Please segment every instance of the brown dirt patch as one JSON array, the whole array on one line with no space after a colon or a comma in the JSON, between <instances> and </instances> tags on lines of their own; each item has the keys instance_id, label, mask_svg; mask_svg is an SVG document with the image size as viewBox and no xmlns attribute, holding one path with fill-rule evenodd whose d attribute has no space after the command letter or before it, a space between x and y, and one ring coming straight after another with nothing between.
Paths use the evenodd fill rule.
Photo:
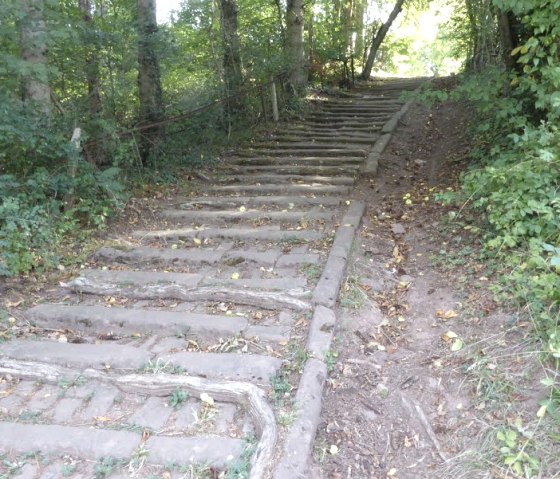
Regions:
<instances>
[{"instance_id":1,"label":"brown dirt patch","mask_svg":"<svg viewBox=\"0 0 560 479\"><path fill-rule=\"evenodd\" d=\"M387 478L410 479L455 477L516 478L503 464L485 464L483 468L467 467L459 458L470 447L482 447L488 432L495 438L495 423L504 420L503 404L513 404L519 387L508 389L504 376L492 374L498 366L492 360L484 385L480 375L474 380L464 372L483 363L472 359L484 355L491 340L493 349L501 341L508 345L508 357L517 357L528 331L524 326L507 329L513 315L499 311L488 290L493 274L477 256L476 235L449 221L451 210L434 200L435 193L456 188L458 175L466 167L467 148L466 127L471 111L463 104L449 102L430 108L415 104L404 119L383 156L377 179L363 180L358 190L359 197L367 202L368 209L341 294L338 331L329 360L331 369L324 395L324 409L316 443L313 476L328 479L383 479ZM523 398L525 410L541 394L528 387ZM503 384L504 391L481 391L493 384Z\"/></svg>"}]
</instances>

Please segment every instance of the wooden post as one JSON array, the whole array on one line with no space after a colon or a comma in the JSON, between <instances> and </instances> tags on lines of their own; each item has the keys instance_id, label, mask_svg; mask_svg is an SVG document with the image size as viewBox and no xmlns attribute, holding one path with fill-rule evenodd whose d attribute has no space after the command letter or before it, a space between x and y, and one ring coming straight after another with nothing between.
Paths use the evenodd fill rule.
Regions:
<instances>
[{"instance_id":1,"label":"wooden post","mask_svg":"<svg viewBox=\"0 0 560 479\"><path fill-rule=\"evenodd\" d=\"M277 98L276 85L273 77L271 77L271 88L272 104L273 118L274 122L278 122L279 120L278 103Z\"/></svg>"},{"instance_id":2,"label":"wooden post","mask_svg":"<svg viewBox=\"0 0 560 479\"><path fill-rule=\"evenodd\" d=\"M81 148L80 142L81 136L81 128L75 127L70 141L69 158L69 168L68 170L69 176L73 181L77 174L78 164ZM75 201L74 188L72 185L66 197L66 207L71 209L74 205Z\"/></svg>"},{"instance_id":3,"label":"wooden post","mask_svg":"<svg viewBox=\"0 0 560 479\"><path fill-rule=\"evenodd\" d=\"M264 95L263 86L261 85L259 89L260 94L261 106L263 117L264 123L267 123L267 116L266 105Z\"/></svg>"}]
</instances>

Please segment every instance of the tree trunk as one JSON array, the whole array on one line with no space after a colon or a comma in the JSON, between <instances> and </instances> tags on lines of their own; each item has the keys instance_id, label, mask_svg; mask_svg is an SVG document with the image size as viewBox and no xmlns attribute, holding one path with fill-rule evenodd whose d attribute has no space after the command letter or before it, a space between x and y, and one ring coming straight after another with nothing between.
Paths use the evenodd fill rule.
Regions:
<instances>
[{"instance_id":1,"label":"tree trunk","mask_svg":"<svg viewBox=\"0 0 560 479\"><path fill-rule=\"evenodd\" d=\"M304 0L287 0L286 23L286 52L289 60L290 76L289 82L295 91L300 91L307 85L308 67L305 56L304 41Z\"/></svg>"},{"instance_id":2,"label":"tree trunk","mask_svg":"<svg viewBox=\"0 0 560 479\"><path fill-rule=\"evenodd\" d=\"M23 78L23 97L24 101L35 103L41 115L47 124L51 123L52 115L51 92L48 80L47 48L47 35L44 17L44 0L22 0L23 16L20 24L21 44L21 57L30 66Z\"/></svg>"},{"instance_id":3,"label":"tree trunk","mask_svg":"<svg viewBox=\"0 0 560 479\"><path fill-rule=\"evenodd\" d=\"M402 10L405 0L397 0L392 11L387 20L381 27L373 37L367 60L360 78L365 80L369 79L377 53L389 30L392 24Z\"/></svg>"},{"instance_id":4,"label":"tree trunk","mask_svg":"<svg viewBox=\"0 0 560 479\"><path fill-rule=\"evenodd\" d=\"M93 26L93 20L91 12L91 0L79 0L79 6L85 26L85 34L83 40L86 51L85 66L85 72L88 94L88 98L89 122L86 126L90 137L95 142L87 148L86 154L88 161L95 165L102 165L106 164L106 156L103 147L99 139L102 135L102 133L99 123L102 111L102 103L100 91L98 45L96 33Z\"/></svg>"},{"instance_id":5,"label":"tree trunk","mask_svg":"<svg viewBox=\"0 0 560 479\"><path fill-rule=\"evenodd\" d=\"M226 89L226 96L232 96L239 92L242 87L243 83L242 65L240 49L240 43L238 31L238 8L236 0L220 0L221 26L224 53L223 56L223 66L224 82ZM232 98L226 104L226 111L228 122L231 122L231 118L243 110L243 101L239 98Z\"/></svg>"},{"instance_id":6,"label":"tree trunk","mask_svg":"<svg viewBox=\"0 0 560 479\"><path fill-rule=\"evenodd\" d=\"M163 107L159 60L156 49L158 40L158 30L156 18L156 0L137 0L138 56L139 67L138 72L138 89L140 106L139 117L141 123L146 124L157 122L163 118L164 111ZM161 125L144 131L141 137L139 148L141 159L145 166L154 166L163 132Z\"/></svg>"}]
</instances>

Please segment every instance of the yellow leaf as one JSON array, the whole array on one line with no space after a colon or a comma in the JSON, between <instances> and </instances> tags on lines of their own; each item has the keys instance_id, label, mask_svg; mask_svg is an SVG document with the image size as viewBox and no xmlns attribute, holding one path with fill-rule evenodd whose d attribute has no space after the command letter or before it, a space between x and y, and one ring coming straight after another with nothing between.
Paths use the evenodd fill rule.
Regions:
<instances>
[{"instance_id":1,"label":"yellow leaf","mask_svg":"<svg viewBox=\"0 0 560 479\"><path fill-rule=\"evenodd\" d=\"M339 450L338 446L334 445L331 445L329 449L329 453L332 455L334 455L338 454Z\"/></svg>"},{"instance_id":2,"label":"yellow leaf","mask_svg":"<svg viewBox=\"0 0 560 479\"><path fill-rule=\"evenodd\" d=\"M233 274L232 272L231 279L235 280L238 280L240 278L240 274L238 272L234 272Z\"/></svg>"},{"instance_id":3,"label":"yellow leaf","mask_svg":"<svg viewBox=\"0 0 560 479\"><path fill-rule=\"evenodd\" d=\"M511 56L515 56L516 55L520 52L521 48L522 47L517 47L513 49L511 53Z\"/></svg>"},{"instance_id":4,"label":"yellow leaf","mask_svg":"<svg viewBox=\"0 0 560 479\"><path fill-rule=\"evenodd\" d=\"M178 247L178 245L176 244L172 244L171 247L172 250L176 250Z\"/></svg>"},{"instance_id":5,"label":"yellow leaf","mask_svg":"<svg viewBox=\"0 0 560 479\"><path fill-rule=\"evenodd\" d=\"M201 245L202 243L201 239L197 238L193 238L193 242L197 245Z\"/></svg>"},{"instance_id":6,"label":"yellow leaf","mask_svg":"<svg viewBox=\"0 0 560 479\"><path fill-rule=\"evenodd\" d=\"M459 314L452 310L445 311L443 310L437 310L436 312L436 316L441 319L445 321L452 318L459 316L457 315Z\"/></svg>"},{"instance_id":7,"label":"yellow leaf","mask_svg":"<svg viewBox=\"0 0 560 479\"><path fill-rule=\"evenodd\" d=\"M542 405L539 409L537 413L537 417L539 418L543 418L545 415L547 410L547 406L546 405Z\"/></svg>"},{"instance_id":8,"label":"yellow leaf","mask_svg":"<svg viewBox=\"0 0 560 479\"><path fill-rule=\"evenodd\" d=\"M523 55L527 53L528 51L528 47L526 46L522 46L520 51Z\"/></svg>"},{"instance_id":9,"label":"yellow leaf","mask_svg":"<svg viewBox=\"0 0 560 479\"><path fill-rule=\"evenodd\" d=\"M200 396L201 401L211 406L215 405L214 404L214 399L209 394L205 393L201 393Z\"/></svg>"},{"instance_id":10,"label":"yellow leaf","mask_svg":"<svg viewBox=\"0 0 560 479\"><path fill-rule=\"evenodd\" d=\"M458 338L458 335L452 331L449 331L442 335L442 339L446 342L449 342L450 340Z\"/></svg>"},{"instance_id":11,"label":"yellow leaf","mask_svg":"<svg viewBox=\"0 0 560 479\"><path fill-rule=\"evenodd\" d=\"M102 416L94 416L94 419L96 422L103 423L111 421L112 420L108 417Z\"/></svg>"},{"instance_id":12,"label":"yellow leaf","mask_svg":"<svg viewBox=\"0 0 560 479\"><path fill-rule=\"evenodd\" d=\"M245 206L241 206L239 209L239 211L243 213L244 212L246 212L246 208Z\"/></svg>"},{"instance_id":13,"label":"yellow leaf","mask_svg":"<svg viewBox=\"0 0 560 479\"><path fill-rule=\"evenodd\" d=\"M455 339L451 347L451 351L453 352L456 352L462 349L464 345L463 341L459 338Z\"/></svg>"}]
</instances>

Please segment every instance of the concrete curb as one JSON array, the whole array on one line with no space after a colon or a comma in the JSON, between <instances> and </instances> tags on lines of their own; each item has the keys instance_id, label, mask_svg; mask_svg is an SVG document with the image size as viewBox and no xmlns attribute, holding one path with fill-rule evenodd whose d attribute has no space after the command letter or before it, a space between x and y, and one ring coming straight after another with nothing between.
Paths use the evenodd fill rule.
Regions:
<instances>
[{"instance_id":1,"label":"concrete curb","mask_svg":"<svg viewBox=\"0 0 560 479\"><path fill-rule=\"evenodd\" d=\"M296 396L296 405L299 409L297 419L288 432L281 461L277 465L273 475L273 479L304 479L308 477L307 471L317 430L320 420L323 387L327 374L327 366L322 360L311 358L307 362L302 375Z\"/></svg>"},{"instance_id":2,"label":"concrete curb","mask_svg":"<svg viewBox=\"0 0 560 479\"><path fill-rule=\"evenodd\" d=\"M333 310L345 272L351 248L365 210L365 203L356 201L352 203L342 220L337 232L323 273L314 291L313 302L316 306L310 326L307 342L307 350L314 356L306 362L299 384L295 400L298 412L295 422L289 429L284 446L282 458L274 470L273 479L303 479L308 477L307 471L318 426L321 418L322 398L324 383L327 376L326 354L330 349L337 317Z\"/></svg>"},{"instance_id":3,"label":"concrete curb","mask_svg":"<svg viewBox=\"0 0 560 479\"><path fill-rule=\"evenodd\" d=\"M414 102L414 100L409 100L386 122L381 130L381 137L376 141L369 154L363 169L362 172L365 176L371 177L376 176L380 159L382 154L392 139L392 135L399 122L407 113ZM412 93L417 93L420 91L421 87L417 87Z\"/></svg>"},{"instance_id":4,"label":"concrete curb","mask_svg":"<svg viewBox=\"0 0 560 479\"><path fill-rule=\"evenodd\" d=\"M347 260L353 241L356 232L360 225L362 217L365 211L365 204L362 202L353 202L347 212L344 216L336 233L333 244L322 275L315 288L312 299L314 305L320 305L329 308L334 307L346 268Z\"/></svg>"}]
</instances>

